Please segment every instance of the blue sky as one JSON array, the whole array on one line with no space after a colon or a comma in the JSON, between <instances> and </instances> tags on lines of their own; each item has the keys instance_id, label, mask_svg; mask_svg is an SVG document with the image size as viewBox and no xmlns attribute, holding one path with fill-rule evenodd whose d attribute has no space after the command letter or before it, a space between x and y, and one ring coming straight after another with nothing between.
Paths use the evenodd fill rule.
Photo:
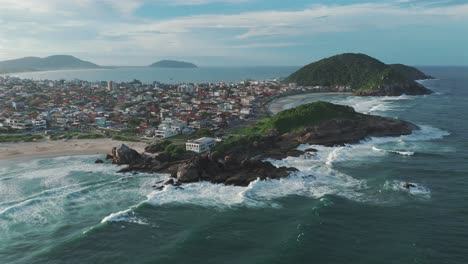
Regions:
<instances>
[{"instance_id":1,"label":"blue sky","mask_svg":"<svg viewBox=\"0 0 468 264\"><path fill-rule=\"evenodd\" d=\"M345 52L359 52L368 54L388 63L399 62L412 65L468 65L468 0L387 0L377 1L355 0L140 0L20 0L0 0L0 60L29 56L46 56L54 54L69 54L104 65L146 65L161 59L178 59L194 62L203 66L264 65L303 65L322 58Z\"/></svg>"}]
</instances>

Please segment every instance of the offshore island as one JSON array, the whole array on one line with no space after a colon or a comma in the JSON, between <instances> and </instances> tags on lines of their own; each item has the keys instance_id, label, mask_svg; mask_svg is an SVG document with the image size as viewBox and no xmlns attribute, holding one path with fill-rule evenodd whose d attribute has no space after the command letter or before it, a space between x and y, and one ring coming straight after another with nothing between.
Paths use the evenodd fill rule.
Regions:
<instances>
[{"instance_id":1,"label":"offshore island","mask_svg":"<svg viewBox=\"0 0 468 264\"><path fill-rule=\"evenodd\" d=\"M144 84L137 80L128 83L71 81L24 80L12 77L0 77L1 106L0 121L3 133L0 137L2 142L36 141L61 141L112 138L106 145L118 144L107 157L115 164L128 165L119 172L135 172L168 173L172 178L163 184L177 184L200 181L245 186L257 179L276 179L286 177L296 169L283 167L278 169L265 159L279 159L289 156L300 156L305 159L312 158L316 150L297 151L299 144L323 145L330 146L356 143L368 137L398 136L410 134L419 127L405 121L357 113L350 107L321 102L304 105L271 116L268 107L273 100L290 95L308 93L348 93L358 96L377 96L424 95L432 92L415 80L431 78L415 68L399 64L388 65L366 55L349 53L330 57L308 65L282 80L195 84L191 83L171 85L158 83ZM120 142L139 142L143 142L138 151ZM4 143L13 148L15 143ZM161 183L154 188L163 188ZM105 162L98 158L97 163Z\"/></svg>"}]
</instances>

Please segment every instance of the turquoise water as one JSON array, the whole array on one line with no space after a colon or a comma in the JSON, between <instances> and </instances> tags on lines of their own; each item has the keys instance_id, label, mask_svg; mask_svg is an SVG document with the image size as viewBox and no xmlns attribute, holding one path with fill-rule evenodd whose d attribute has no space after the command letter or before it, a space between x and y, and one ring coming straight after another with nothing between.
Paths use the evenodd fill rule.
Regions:
<instances>
[{"instance_id":1,"label":"turquoise water","mask_svg":"<svg viewBox=\"0 0 468 264\"><path fill-rule=\"evenodd\" d=\"M357 145L331 148L316 146L319 150L317 158L309 160L294 158L271 162L278 166L285 165L296 167L301 171L281 181L255 182L248 187L230 187L205 183L186 184L183 191L170 187L155 193L150 186L167 175L117 174L118 168L108 164L94 164L95 156L68 157L26 161L3 161L0 170L0 263L435 263L468 263L468 120L466 116L468 103L468 68L444 68L430 67L423 70L441 79L424 82L437 93L427 96L404 96L392 98L363 98L343 96L326 97L326 100L353 106L360 112L395 117L411 121L422 127L412 135L395 138L370 139ZM414 182L418 187L410 191L400 188L402 181ZM301 101L288 107L314 100L306 97Z\"/></svg>"},{"instance_id":2,"label":"turquoise water","mask_svg":"<svg viewBox=\"0 0 468 264\"><path fill-rule=\"evenodd\" d=\"M68 70L58 71L36 72L13 74L22 78L38 79L37 80L45 79L56 80L62 79L69 80L77 79L91 81L113 80L119 82L126 82L137 79L145 83L150 83L157 81L164 83L197 82L233 82L242 81L250 79L259 80L265 80L282 77L286 77L300 68L295 66L269 67L262 66L258 67L203 67L191 69L176 69L154 68L123 68L94 70Z\"/></svg>"}]
</instances>

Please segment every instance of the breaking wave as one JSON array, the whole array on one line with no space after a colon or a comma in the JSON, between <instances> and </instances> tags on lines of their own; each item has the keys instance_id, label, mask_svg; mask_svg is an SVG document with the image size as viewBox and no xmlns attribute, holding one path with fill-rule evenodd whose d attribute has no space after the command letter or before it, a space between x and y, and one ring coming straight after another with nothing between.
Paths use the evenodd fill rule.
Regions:
<instances>
[{"instance_id":1,"label":"breaking wave","mask_svg":"<svg viewBox=\"0 0 468 264\"><path fill-rule=\"evenodd\" d=\"M128 210L121 211L114 213L111 214L102 219L101 224L105 223L114 222L125 222L143 225L148 225L148 224L144 219L137 217L135 212L131 209L126 209Z\"/></svg>"},{"instance_id":2,"label":"breaking wave","mask_svg":"<svg viewBox=\"0 0 468 264\"><path fill-rule=\"evenodd\" d=\"M430 189L417 183L412 182L408 182L411 184L417 187L411 187L407 189L403 186L405 182L397 180L392 180L394 181L386 181L384 184L383 188L384 190L388 190L400 192L404 192L414 196L427 199L431 197L431 193Z\"/></svg>"}]
</instances>

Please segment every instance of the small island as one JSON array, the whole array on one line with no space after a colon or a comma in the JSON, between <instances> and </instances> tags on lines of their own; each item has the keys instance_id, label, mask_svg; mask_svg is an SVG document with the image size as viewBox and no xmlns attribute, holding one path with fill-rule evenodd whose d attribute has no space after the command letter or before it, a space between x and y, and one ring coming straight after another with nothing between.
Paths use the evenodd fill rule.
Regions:
<instances>
[{"instance_id":1,"label":"small island","mask_svg":"<svg viewBox=\"0 0 468 264\"><path fill-rule=\"evenodd\" d=\"M423 95L433 93L415 80L427 79L433 78L412 67L400 64L388 65L376 59L364 54L347 53L338 55L315 62L305 66L289 76L285 81L291 83L303 86L338 87L345 87L356 95L361 96L399 96L403 94L410 95Z\"/></svg>"},{"instance_id":2,"label":"small island","mask_svg":"<svg viewBox=\"0 0 468 264\"><path fill-rule=\"evenodd\" d=\"M180 61L170 60L161 60L150 65L149 67L156 68L198 68L198 66L192 63Z\"/></svg>"},{"instance_id":3,"label":"small island","mask_svg":"<svg viewBox=\"0 0 468 264\"><path fill-rule=\"evenodd\" d=\"M290 156L306 158L315 155L316 150L310 148L304 152L297 149L300 144L322 145L329 146L357 143L368 137L382 137L407 135L420 128L415 125L405 121L389 118L358 113L351 107L319 101L283 111L272 117L261 120L254 126L248 126L226 133L223 141L219 143L209 152L198 154L186 151L174 145L169 141L162 141L148 146L142 154L124 145L113 149L111 154L107 156L114 164L128 165L119 172L130 172L169 173L171 177L167 184L180 184L193 182L204 181L240 186L248 186L250 182L257 180L277 179L286 177L298 169L282 167L278 168L264 160L269 158L280 159ZM154 188L164 188L162 184Z\"/></svg>"},{"instance_id":4,"label":"small island","mask_svg":"<svg viewBox=\"0 0 468 264\"><path fill-rule=\"evenodd\" d=\"M100 68L100 66L90 62L81 60L73 56L67 55L54 55L43 58L35 57L28 57L17 59L12 60L0 61L0 73L11 73L24 72L41 71L56 70L79 69L93 69Z\"/></svg>"}]
</instances>

